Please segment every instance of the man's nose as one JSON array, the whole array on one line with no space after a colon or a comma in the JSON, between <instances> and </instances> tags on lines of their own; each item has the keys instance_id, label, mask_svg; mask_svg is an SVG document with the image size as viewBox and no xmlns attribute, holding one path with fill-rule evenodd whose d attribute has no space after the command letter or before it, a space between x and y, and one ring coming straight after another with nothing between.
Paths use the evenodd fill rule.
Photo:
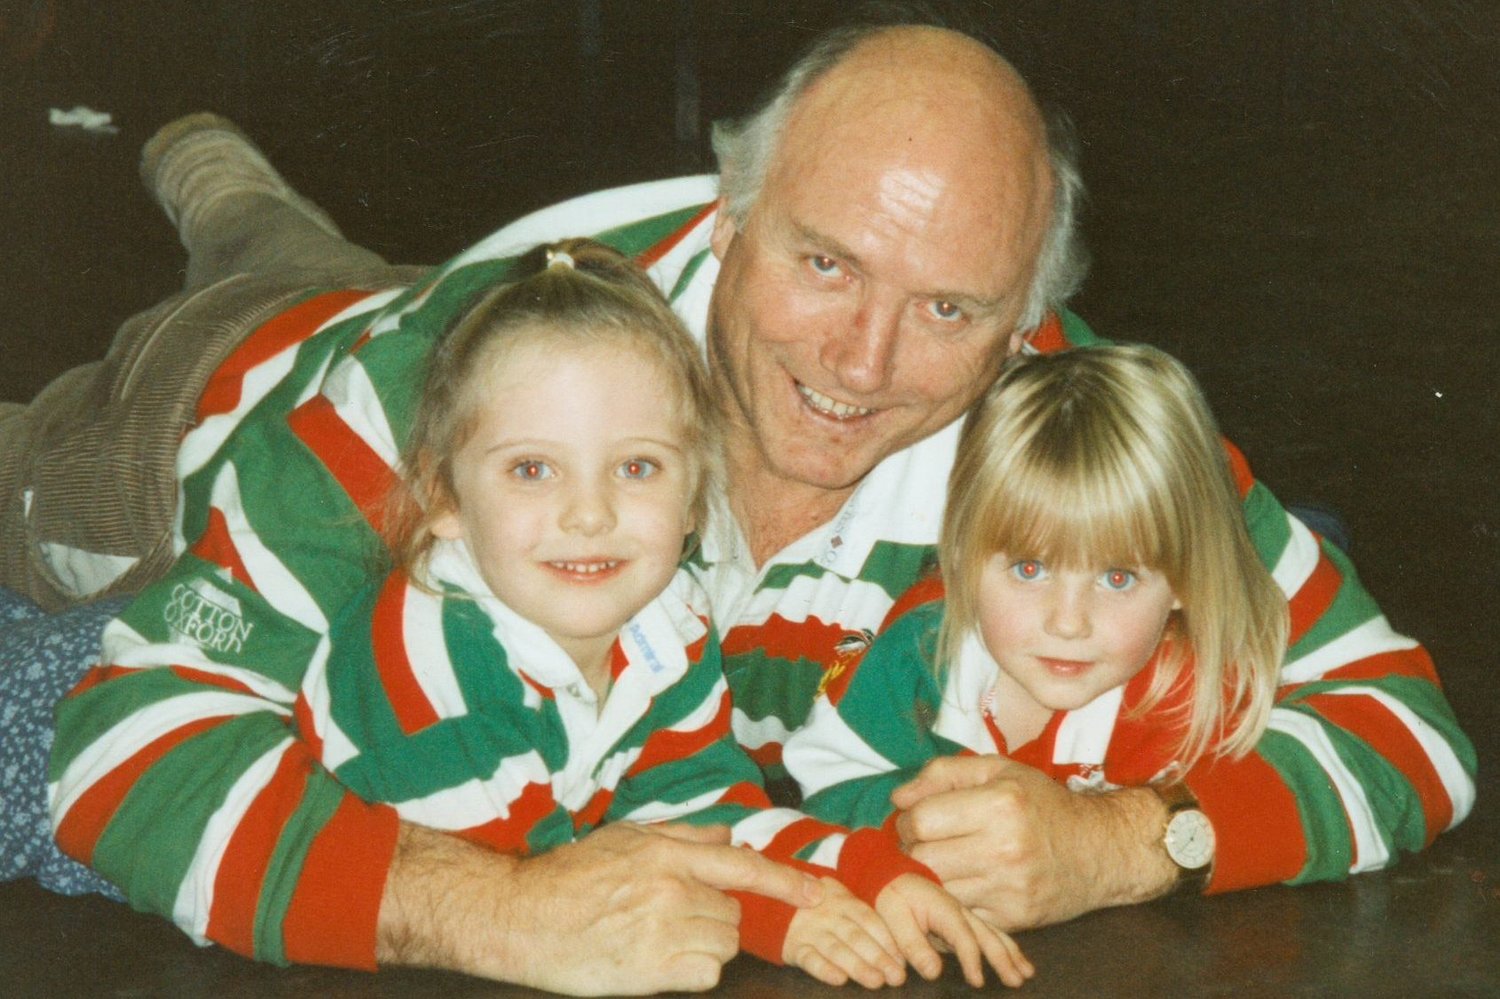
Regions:
<instances>
[{"instance_id":1,"label":"man's nose","mask_svg":"<svg viewBox=\"0 0 1500 999\"><path fill-rule=\"evenodd\" d=\"M834 333L824 343L821 361L834 376L839 385L854 392L868 394L884 389L890 382L900 334L901 307L899 303L884 301L872 295L866 295L861 300L848 326Z\"/></svg>"},{"instance_id":2,"label":"man's nose","mask_svg":"<svg viewBox=\"0 0 1500 999\"><path fill-rule=\"evenodd\" d=\"M1046 626L1048 633L1060 638L1069 639L1087 638L1091 632L1090 604L1091 592L1087 586L1079 583L1060 581L1053 589L1047 608Z\"/></svg>"},{"instance_id":3,"label":"man's nose","mask_svg":"<svg viewBox=\"0 0 1500 999\"><path fill-rule=\"evenodd\" d=\"M607 484L591 481L577 483L567 492L559 518L559 525L565 531L591 537L605 533L614 527L616 518L612 494Z\"/></svg>"}]
</instances>

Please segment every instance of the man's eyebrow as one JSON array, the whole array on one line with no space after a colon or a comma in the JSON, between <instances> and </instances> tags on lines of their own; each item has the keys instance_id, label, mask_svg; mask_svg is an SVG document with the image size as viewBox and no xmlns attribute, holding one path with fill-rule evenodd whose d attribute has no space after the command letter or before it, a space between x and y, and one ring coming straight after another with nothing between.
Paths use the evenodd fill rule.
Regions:
<instances>
[{"instance_id":1,"label":"man's eyebrow","mask_svg":"<svg viewBox=\"0 0 1500 999\"><path fill-rule=\"evenodd\" d=\"M989 298L962 291L942 289L917 290L915 296L922 299L952 303L972 312L982 312L998 310L1003 304L1004 298ZM824 250L853 266L857 270L865 270L859 255L836 239L820 232L802 223L797 223L793 226L800 239Z\"/></svg>"},{"instance_id":2,"label":"man's eyebrow","mask_svg":"<svg viewBox=\"0 0 1500 999\"><path fill-rule=\"evenodd\" d=\"M858 270L863 270L862 262L856 252L836 239L814 229L803 223L796 223L794 227L799 238L829 252L833 255L851 264Z\"/></svg>"}]
</instances>

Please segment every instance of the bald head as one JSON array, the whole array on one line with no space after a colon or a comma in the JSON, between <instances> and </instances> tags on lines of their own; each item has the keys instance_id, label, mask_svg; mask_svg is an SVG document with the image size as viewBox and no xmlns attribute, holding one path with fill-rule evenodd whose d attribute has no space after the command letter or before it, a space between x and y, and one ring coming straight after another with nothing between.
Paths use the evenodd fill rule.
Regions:
<instances>
[{"instance_id":1,"label":"bald head","mask_svg":"<svg viewBox=\"0 0 1500 999\"><path fill-rule=\"evenodd\" d=\"M714 137L726 209L742 226L765 189L828 175L842 184L864 182L875 199L896 199L914 208L925 205L939 221L950 214L982 212L985 224L996 226L1010 257L1028 269L1030 300L1021 317L1022 328L1035 327L1047 309L1061 304L1080 282L1084 264L1073 233L1073 212L1081 186L1063 133L1049 128L1023 78L990 47L961 33L925 25L842 29L828 34L784 76L780 87L759 111L737 122L717 124Z\"/></svg>"},{"instance_id":2,"label":"bald head","mask_svg":"<svg viewBox=\"0 0 1500 999\"><path fill-rule=\"evenodd\" d=\"M864 35L804 88L793 103L787 127L826 112L836 104L840 113L873 121L891 113L929 115L933 129L966 136L977 146L998 146L1045 164L1046 127L1028 87L1013 67L989 47L963 34L942 28L907 26L881 29Z\"/></svg>"},{"instance_id":3,"label":"bald head","mask_svg":"<svg viewBox=\"0 0 1500 999\"><path fill-rule=\"evenodd\" d=\"M1021 267L1026 273L1006 276L1028 283L1042 243L1053 187L1042 119L1021 77L992 51L965 36L937 28L892 28L865 40L805 91L793 107L767 172L766 187L812 183L823 176L836 177L838 186L876 209L871 223L935 227L938 239L960 240L973 222L992 232L1005 251L997 265ZM979 254L989 247L971 246L968 251Z\"/></svg>"}]
</instances>

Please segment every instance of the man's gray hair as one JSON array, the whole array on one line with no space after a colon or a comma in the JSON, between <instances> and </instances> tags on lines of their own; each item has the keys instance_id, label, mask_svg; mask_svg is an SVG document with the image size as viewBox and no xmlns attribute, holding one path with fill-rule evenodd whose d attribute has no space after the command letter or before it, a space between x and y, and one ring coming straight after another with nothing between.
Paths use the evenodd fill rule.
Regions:
<instances>
[{"instance_id":1,"label":"man's gray hair","mask_svg":"<svg viewBox=\"0 0 1500 999\"><path fill-rule=\"evenodd\" d=\"M900 24L882 23L848 25L825 32L784 74L757 107L741 117L714 122L711 141L720 170L720 194L725 200L725 208L738 227L743 227L762 188L771 161L795 102L819 79L865 41ZM1039 325L1048 311L1061 307L1081 286L1090 262L1077 230L1076 217L1085 193L1077 162L1077 139L1071 122L1063 112L1048 108L1043 110L1049 163L1054 183L1050 218L1038 256L1037 265L1017 329L1028 333ZM967 32L960 32L993 50L993 45Z\"/></svg>"}]
</instances>

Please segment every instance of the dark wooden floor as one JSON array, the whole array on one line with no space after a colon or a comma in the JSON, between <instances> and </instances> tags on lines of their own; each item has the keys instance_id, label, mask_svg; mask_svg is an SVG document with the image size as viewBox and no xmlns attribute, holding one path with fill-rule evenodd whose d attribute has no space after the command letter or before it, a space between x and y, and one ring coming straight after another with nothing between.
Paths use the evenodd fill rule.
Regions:
<instances>
[{"instance_id":1,"label":"dark wooden floor","mask_svg":"<svg viewBox=\"0 0 1500 999\"><path fill-rule=\"evenodd\" d=\"M1097 263L1076 308L1104 334L1166 346L1199 373L1227 430L1283 499L1331 504L1347 517L1361 574L1398 627L1426 641L1482 756L1477 814L1430 855L1353 883L1108 913L1026 938L1044 971L1029 994L1261 994L1480 995L1500 989L1500 871L1492 762L1500 748L1500 470L1500 7L1461 0L1352 4L1017 0L1003 5L970 4L1041 91L1075 115L1091 197L1084 226ZM58 371L101 352L118 320L174 289L182 262L172 234L133 176L139 142L170 116L210 106L240 120L300 188L327 207L351 235L399 262L437 261L525 210L593 188L708 168L702 123L741 107L813 28L829 22L840 4L743 0L543 0L164 2L100 5L35 0L0 4L0 303L0 399L25 400ZM179 942L169 928L97 903L46 899L28 885L0 887L0 980L31 994L463 994L484 989L461 979L415 974L373 980L318 971L275 972ZM47 125L47 109L83 103L116 114L115 136L76 135ZM739 991L800 992L802 978L736 968Z\"/></svg>"}]
</instances>

